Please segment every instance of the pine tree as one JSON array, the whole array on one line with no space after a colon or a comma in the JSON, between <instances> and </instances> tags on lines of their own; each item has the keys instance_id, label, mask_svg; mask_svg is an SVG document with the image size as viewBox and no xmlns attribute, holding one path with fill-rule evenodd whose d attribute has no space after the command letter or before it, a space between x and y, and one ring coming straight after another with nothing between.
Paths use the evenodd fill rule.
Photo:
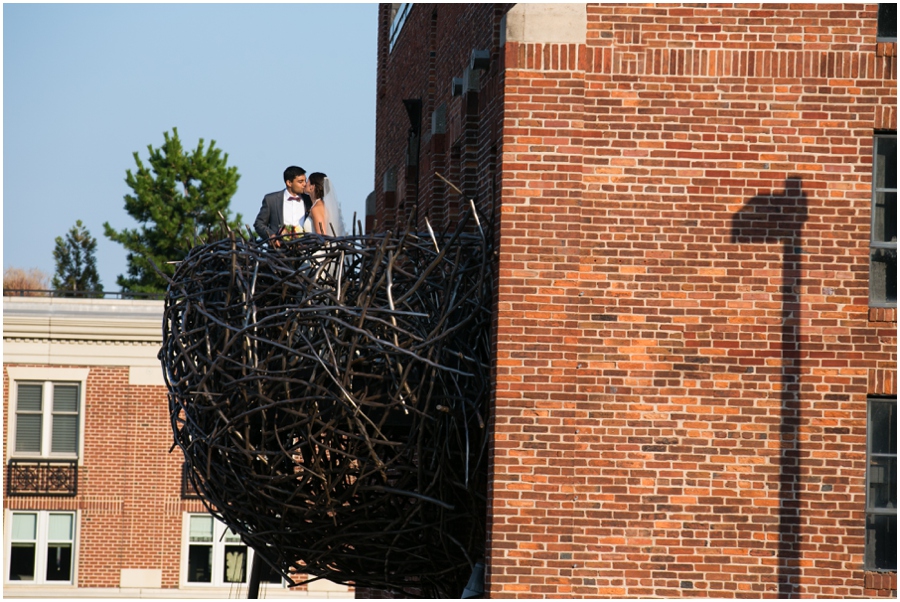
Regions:
<instances>
[{"instance_id":1,"label":"pine tree","mask_svg":"<svg viewBox=\"0 0 900 602\"><path fill-rule=\"evenodd\" d=\"M133 155L138 169L134 172L127 170L126 182L134 193L125 196L125 210L140 224L140 228L117 231L105 222L105 236L127 248L127 275L118 275L117 284L124 290L135 292L165 292L167 284L153 266L170 276L174 274L175 266L170 263L182 260L195 244L216 240L226 235L219 213L227 220L230 228L239 230L242 218L240 213L230 222L230 201L237 189L238 175L237 168L226 166L228 156L216 148L214 139L206 149L202 137L193 152L184 152L176 127L172 133L164 132L164 143L158 150L149 145L149 166L145 166L136 151Z\"/></svg>"},{"instance_id":2,"label":"pine tree","mask_svg":"<svg viewBox=\"0 0 900 602\"><path fill-rule=\"evenodd\" d=\"M92 237L81 221L77 220L75 224L64 237L56 237L53 254L56 265L56 271L52 281L52 286L56 291L100 293L102 288L97 270L95 254L97 245L96 239Z\"/></svg>"}]
</instances>

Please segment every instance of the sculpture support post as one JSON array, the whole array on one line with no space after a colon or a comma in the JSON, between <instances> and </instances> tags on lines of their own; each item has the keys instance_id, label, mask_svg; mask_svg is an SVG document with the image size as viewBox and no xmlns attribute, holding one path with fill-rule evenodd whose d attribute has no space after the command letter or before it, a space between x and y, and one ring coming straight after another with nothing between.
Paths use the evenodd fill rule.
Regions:
<instances>
[{"instance_id":1,"label":"sculpture support post","mask_svg":"<svg viewBox=\"0 0 900 602\"><path fill-rule=\"evenodd\" d=\"M258 599L260 580L260 554L255 554L251 567L248 591L248 599Z\"/></svg>"}]
</instances>

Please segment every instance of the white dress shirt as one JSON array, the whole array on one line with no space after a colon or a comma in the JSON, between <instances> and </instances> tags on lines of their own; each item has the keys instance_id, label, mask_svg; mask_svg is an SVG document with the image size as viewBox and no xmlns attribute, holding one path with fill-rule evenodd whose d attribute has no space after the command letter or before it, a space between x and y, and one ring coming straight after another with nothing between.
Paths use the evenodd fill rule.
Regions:
<instances>
[{"instance_id":1,"label":"white dress shirt","mask_svg":"<svg viewBox=\"0 0 900 602\"><path fill-rule=\"evenodd\" d=\"M297 200L289 200L293 195L285 187L283 199L283 220L285 225L301 226L303 221L306 216L306 208L301 196L299 194Z\"/></svg>"}]
</instances>

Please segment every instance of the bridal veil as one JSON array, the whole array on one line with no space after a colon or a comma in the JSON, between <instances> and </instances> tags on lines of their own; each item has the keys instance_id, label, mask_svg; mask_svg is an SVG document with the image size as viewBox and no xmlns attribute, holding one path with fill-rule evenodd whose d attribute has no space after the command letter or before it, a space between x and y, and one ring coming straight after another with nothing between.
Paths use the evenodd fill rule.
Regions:
<instances>
[{"instance_id":1,"label":"bridal veil","mask_svg":"<svg viewBox=\"0 0 900 602\"><path fill-rule=\"evenodd\" d=\"M329 178L325 176L323 185L324 189L323 201L328 222L326 226L326 234L330 236L335 236L340 237L346 235L346 232L339 202L336 195L334 188Z\"/></svg>"}]
</instances>

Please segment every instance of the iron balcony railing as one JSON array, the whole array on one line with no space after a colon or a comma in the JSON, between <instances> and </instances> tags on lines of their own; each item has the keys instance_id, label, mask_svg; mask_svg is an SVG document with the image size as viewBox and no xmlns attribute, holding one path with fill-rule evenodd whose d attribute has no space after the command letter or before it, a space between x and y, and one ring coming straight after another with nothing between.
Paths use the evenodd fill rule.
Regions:
<instances>
[{"instance_id":1,"label":"iron balcony railing","mask_svg":"<svg viewBox=\"0 0 900 602\"><path fill-rule=\"evenodd\" d=\"M132 300L161 300L165 298L165 293L148 293L125 291L82 291L60 290L32 289L3 289L3 296L28 297L82 298L106 298Z\"/></svg>"},{"instance_id":2,"label":"iron balcony railing","mask_svg":"<svg viewBox=\"0 0 900 602\"><path fill-rule=\"evenodd\" d=\"M7 496L77 496L77 460L66 461L54 460L30 460L10 459L7 468Z\"/></svg>"}]
</instances>

